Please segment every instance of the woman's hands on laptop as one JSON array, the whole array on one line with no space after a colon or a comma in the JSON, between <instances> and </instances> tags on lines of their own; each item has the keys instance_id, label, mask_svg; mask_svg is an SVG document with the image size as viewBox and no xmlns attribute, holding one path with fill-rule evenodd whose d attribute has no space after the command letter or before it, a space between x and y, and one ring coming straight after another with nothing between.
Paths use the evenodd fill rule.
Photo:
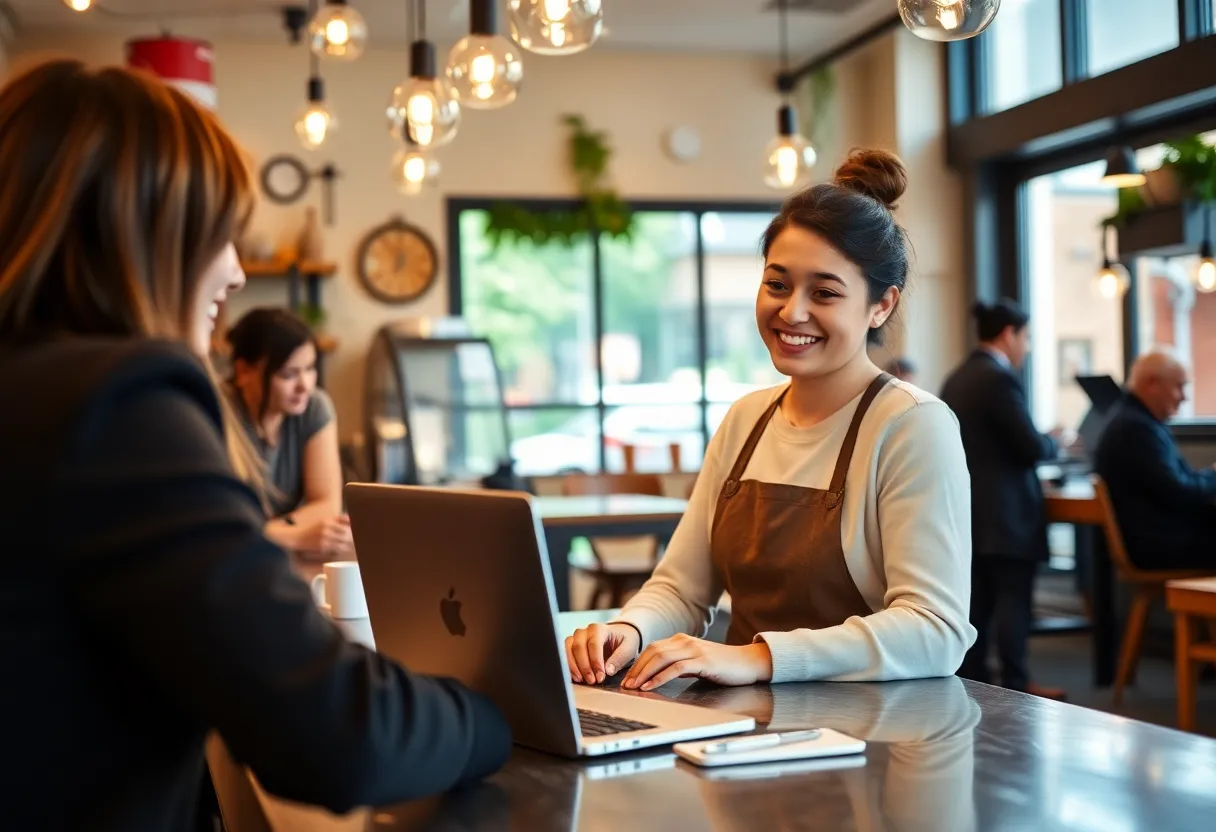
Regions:
<instances>
[{"instance_id":1,"label":"woman's hands on laptop","mask_svg":"<svg viewBox=\"0 0 1216 832\"><path fill-rule=\"evenodd\" d=\"M622 688L650 691L680 677L696 677L722 685L739 686L771 681L773 671L771 653L767 644L762 641L740 646L727 645L683 634L651 643L640 655L621 684Z\"/></svg>"},{"instance_id":2,"label":"woman's hands on laptop","mask_svg":"<svg viewBox=\"0 0 1216 832\"><path fill-rule=\"evenodd\" d=\"M630 661L639 655L641 638L637 628L623 623L593 624L577 630L565 640L566 655L572 680L576 683L597 684L621 670Z\"/></svg>"},{"instance_id":3,"label":"woman's hands on laptop","mask_svg":"<svg viewBox=\"0 0 1216 832\"><path fill-rule=\"evenodd\" d=\"M723 685L745 685L772 680L772 655L763 641L741 646L729 646L682 634L652 643L639 655L640 635L633 626L621 623L595 624L578 630L565 641L567 659L572 679L575 683L598 684L624 667L631 659L638 658L620 685L626 689L651 690L680 677L698 677Z\"/></svg>"}]
</instances>

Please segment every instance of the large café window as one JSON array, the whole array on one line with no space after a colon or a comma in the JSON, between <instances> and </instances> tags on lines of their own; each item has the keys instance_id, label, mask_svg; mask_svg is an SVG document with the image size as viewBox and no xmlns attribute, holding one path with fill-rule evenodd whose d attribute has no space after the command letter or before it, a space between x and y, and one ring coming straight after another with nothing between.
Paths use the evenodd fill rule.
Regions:
<instances>
[{"instance_id":1,"label":"large caf\u00e9 window","mask_svg":"<svg viewBox=\"0 0 1216 832\"><path fill-rule=\"evenodd\" d=\"M1131 276L1136 328L1132 338L1125 340L1123 298L1105 296L1095 281L1101 258L1101 221L1116 212L1116 190L1101 183L1105 163L1097 161L1028 180L1025 189L1028 304L1032 319L1030 368L1032 406L1036 422L1044 430L1057 426L1076 428L1090 404L1074 379L1076 375L1106 374L1123 381L1124 345L1129 339L1138 354L1160 346L1177 352L1192 369L1193 384L1178 419L1210 421L1216 417L1216 363L1204 358L1216 353L1216 294L1197 293L1192 276L1198 263L1198 253L1179 257L1139 257L1127 264ZM1145 170L1159 166L1165 148L1155 145L1137 150L1137 161ZM1216 135L1207 134L1208 142L1216 141Z\"/></svg>"},{"instance_id":2,"label":"large caf\u00e9 window","mask_svg":"<svg viewBox=\"0 0 1216 832\"><path fill-rule=\"evenodd\" d=\"M745 393L779 380L755 329L754 306L761 268L759 239L774 210L772 206L641 206L632 239L582 239L573 245L503 242L496 250L486 237L486 207L461 205L455 210L459 274L457 314L464 316L474 333L490 338L501 370L511 432L511 451L519 474L535 476L576 471L624 470L624 444L636 447L636 470L665 471L671 467L671 445L678 445L681 469L698 470L707 442L731 403Z\"/></svg>"}]
</instances>

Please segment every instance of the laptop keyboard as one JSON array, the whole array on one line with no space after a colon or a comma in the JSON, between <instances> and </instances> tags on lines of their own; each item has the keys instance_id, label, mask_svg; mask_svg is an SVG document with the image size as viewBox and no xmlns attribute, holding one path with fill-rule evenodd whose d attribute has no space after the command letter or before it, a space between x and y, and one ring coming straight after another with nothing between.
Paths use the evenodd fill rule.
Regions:
<instances>
[{"instance_id":1,"label":"laptop keyboard","mask_svg":"<svg viewBox=\"0 0 1216 832\"><path fill-rule=\"evenodd\" d=\"M586 737L599 737L614 734L655 728L658 726L583 709L577 709L582 735Z\"/></svg>"}]
</instances>

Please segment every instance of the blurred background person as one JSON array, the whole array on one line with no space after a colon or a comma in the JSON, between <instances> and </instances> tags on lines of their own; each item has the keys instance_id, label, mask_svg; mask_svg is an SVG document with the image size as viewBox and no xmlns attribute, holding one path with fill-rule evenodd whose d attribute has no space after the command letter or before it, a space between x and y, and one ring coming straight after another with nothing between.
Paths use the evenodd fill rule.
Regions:
<instances>
[{"instance_id":1,"label":"blurred background person","mask_svg":"<svg viewBox=\"0 0 1216 832\"><path fill-rule=\"evenodd\" d=\"M1101 436L1094 456L1095 470L1108 487L1131 560L1142 569L1216 569L1216 469L1193 470L1181 454L1167 425L1186 398L1189 373L1179 360L1167 352L1157 351L1140 356L1133 365L1123 401L1117 406Z\"/></svg>"},{"instance_id":2,"label":"blurred background person","mask_svg":"<svg viewBox=\"0 0 1216 832\"><path fill-rule=\"evenodd\" d=\"M992 305L977 303L973 309L980 345L947 379L941 396L958 417L971 480L973 557L970 623L976 628L977 638L964 659L959 675L984 682L991 681L988 659L994 627L1002 687L1061 699L1064 692L1031 684L1027 643L1033 622L1033 590L1038 566L1048 558L1047 527L1037 463L1054 458L1059 450L1057 442L1034 426L1019 373L1030 350L1029 316L1013 302L1004 300Z\"/></svg>"},{"instance_id":3,"label":"blurred background person","mask_svg":"<svg viewBox=\"0 0 1216 832\"><path fill-rule=\"evenodd\" d=\"M284 309L256 308L243 315L226 334L233 371L225 389L247 435L265 465L267 484L266 498L270 519L264 530L267 536L286 549L322 560L340 559L354 555L349 520L342 512L342 472L334 408L327 393L317 386L317 346L311 328Z\"/></svg>"}]
</instances>

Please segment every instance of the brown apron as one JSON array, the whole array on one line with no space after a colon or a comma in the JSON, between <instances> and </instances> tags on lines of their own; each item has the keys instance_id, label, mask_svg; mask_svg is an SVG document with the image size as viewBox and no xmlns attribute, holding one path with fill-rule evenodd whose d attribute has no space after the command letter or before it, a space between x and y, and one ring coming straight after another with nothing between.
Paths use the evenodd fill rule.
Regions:
<instances>
[{"instance_id":1,"label":"brown apron","mask_svg":"<svg viewBox=\"0 0 1216 832\"><path fill-rule=\"evenodd\" d=\"M842 541L842 508L846 476L852 457L859 428L873 400L892 378L884 372L871 383L861 398L842 445L828 491L742 478L764 431L785 396L784 390L755 424L719 494L711 535L711 558L731 598L731 621L727 635L728 645L748 644L760 632L836 626L854 616L866 616L872 612L852 580L845 559Z\"/></svg>"}]
</instances>

